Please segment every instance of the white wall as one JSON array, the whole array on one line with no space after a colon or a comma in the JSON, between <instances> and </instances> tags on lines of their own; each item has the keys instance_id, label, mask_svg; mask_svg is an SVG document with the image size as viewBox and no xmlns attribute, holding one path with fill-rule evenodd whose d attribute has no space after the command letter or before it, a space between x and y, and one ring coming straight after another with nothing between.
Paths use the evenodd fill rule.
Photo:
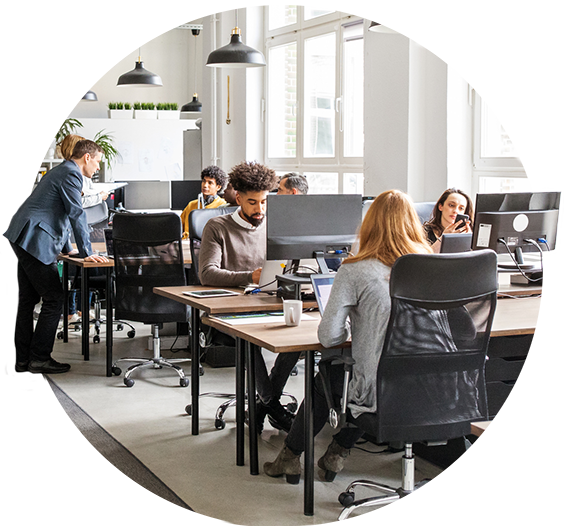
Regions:
<instances>
[{"instance_id":1,"label":"white wall","mask_svg":"<svg viewBox=\"0 0 564 526\"><path fill-rule=\"evenodd\" d=\"M564 70L562 66L564 43L564 33L562 26L564 19L564 6L557 5L519 6L471 6L472 87L493 88L545 88L564 87Z\"/></svg>"},{"instance_id":2,"label":"white wall","mask_svg":"<svg viewBox=\"0 0 564 526\"><path fill-rule=\"evenodd\" d=\"M172 29L172 6L141 6L141 57L147 70L162 76L163 88L129 88L116 86L119 76L133 69L138 56L138 6L108 6L36 5L32 6L0 6L0 48L2 52L2 87L88 87L98 95L98 102L88 102L77 99L0 99L0 112L2 118L95 117L106 117L107 104L111 101L136 102L175 102L181 105L192 100L193 84L194 38L189 30ZM201 64L202 47L200 43L198 60ZM200 87L203 78L198 75Z\"/></svg>"}]
</instances>

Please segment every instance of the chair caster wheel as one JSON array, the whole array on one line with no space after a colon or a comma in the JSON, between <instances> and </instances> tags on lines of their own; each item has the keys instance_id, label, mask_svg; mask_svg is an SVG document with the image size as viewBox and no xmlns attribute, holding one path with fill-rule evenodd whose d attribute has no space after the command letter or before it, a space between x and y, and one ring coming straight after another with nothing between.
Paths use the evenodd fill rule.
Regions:
<instances>
[{"instance_id":1,"label":"chair caster wheel","mask_svg":"<svg viewBox=\"0 0 564 526\"><path fill-rule=\"evenodd\" d=\"M355 499L355 495L354 492L350 491L352 492L342 492L339 496L338 501L339 499L340 504L346 507L352 505Z\"/></svg>"},{"instance_id":2,"label":"chair caster wheel","mask_svg":"<svg viewBox=\"0 0 564 526\"><path fill-rule=\"evenodd\" d=\"M190 404L185 407L185 412L189 415L191 415L192 411L191 404Z\"/></svg>"},{"instance_id":3,"label":"chair caster wheel","mask_svg":"<svg viewBox=\"0 0 564 526\"><path fill-rule=\"evenodd\" d=\"M64 336L63 331L59 331L57 334L57 339L62 340Z\"/></svg>"},{"instance_id":4,"label":"chair caster wheel","mask_svg":"<svg viewBox=\"0 0 564 526\"><path fill-rule=\"evenodd\" d=\"M180 378L179 385L180 383L180 387L187 387L189 383L189 382L188 378Z\"/></svg>"},{"instance_id":5,"label":"chair caster wheel","mask_svg":"<svg viewBox=\"0 0 564 526\"><path fill-rule=\"evenodd\" d=\"M114 365L111 369L112 374L114 374L116 376L120 376L121 372L122 372L120 368L115 366Z\"/></svg>"},{"instance_id":6,"label":"chair caster wheel","mask_svg":"<svg viewBox=\"0 0 564 526\"><path fill-rule=\"evenodd\" d=\"M123 331L124 327L123 324L117 324L116 329L118 331Z\"/></svg>"},{"instance_id":7,"label":"chair caster wheel","mask_svg":"<svg viewBox=\"0 0 564 526\"><path fill-rule=\"evenodd\" d=\"M201 365L199 368L199 376L203 376L204 374L204 369Z\"/></svg>"},{"instance_id":8,"label":"chair caster wheel","mask_svg":"<svg viewBox=\"0 0 564 526\"><path fill-rule=\"evenodd\" d=\"M215 422L215 428L219 430L223 430L225 427L225 421L221 419L216 419Z\"/></svg>"},{"instance_id":9,"label":"chair caster wheel","mask_svg":"<svg viewBox=\"0 0 564 526\"><path fill-rule=\"evenodd\" d=\"M291 372L290 375L293 376L297 376L298 374L298 370L297 366L294 366L294 367Z\"/></svg>"},{"instance_id":10,"label":"chair caster wheel","mask_svg":"<svg viewBox=\"0 0 564 526\"><path fill-rule=\"evenodd\" d=\"M93 338L93 343L98 344L96 343L100 343L100 336L96 335Z\"/></svg>"},{"instance_id":11,"label":"chair caster wheel","mask_svg":"<svg viewBox=\"0 0 564 526\"><path fill-rule=\"evenodd\" d=\"M135 330L130 330L129 332L128 330L127 336L130 338L134 338L135 334Z\"/></svg>"},{"instance_id":12,"label":"chair caster wheel","mask_svg":"<svg viewBox=\"0 0 564 526\"><path fill-rule=\"evenodd\" d=\"M124 384L128 387L132 387L134 384L134 380L130 378L124 378Z\"/></svg>"}]
</instances>

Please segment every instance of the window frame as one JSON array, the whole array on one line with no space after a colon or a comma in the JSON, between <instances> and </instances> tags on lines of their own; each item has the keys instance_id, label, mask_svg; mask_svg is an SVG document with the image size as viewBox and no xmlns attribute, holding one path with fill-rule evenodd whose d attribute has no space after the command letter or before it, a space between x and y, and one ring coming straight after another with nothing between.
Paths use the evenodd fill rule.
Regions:
<instances>
[{"instance_id":1,"label":"window frame","mask_svg":"<svg viewBox=\"0 0 564 526\"><path fill-rule=\"evenodd\" d=\"M269 135L269 86L270 76L268 59L265 77L265 109L263 122L265 137L265 159L267 164L277 172L291 172L338 173L339 185L339 193L343 193L344 174L353 173L364 175L364 157L344 157L344 142L345 132L340 130L343 126L343 109L344 83L342 78L344 46L345 42L343 35L344 27L353 24L363 24L363 18L338 12L323 15L307 21L303 20L303 7L298 6L297 22L272 31L268 30L268 6L265 11L265 55L269 54L271 48L296 42L297 56L296 149L296 157L289 158L270 157L268 149ZM335 97L333 102L335 114L334 124L335 144L333 157L304 157L304 48L306 39L324 35L332 32L336 33L335 44Z\"/></svg>"}]
</instances>

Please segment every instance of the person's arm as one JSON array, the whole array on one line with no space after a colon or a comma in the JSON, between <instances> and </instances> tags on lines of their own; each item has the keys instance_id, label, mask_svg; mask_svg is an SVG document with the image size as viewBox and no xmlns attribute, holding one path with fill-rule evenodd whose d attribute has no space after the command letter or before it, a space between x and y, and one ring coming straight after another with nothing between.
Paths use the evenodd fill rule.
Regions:
<instances>
[{"instance_id":1,"label":"person's arm","mask_svg":"<svg viewBox=\"0 0 564 526\"><path fill-rule=\"evenodd\" d=\"M222 268L222 262L224 258L223 252L225 248L222 238L222 233L217 230L213 222L208 222L205 227L202 236L202 241L199 256L199 277L202 285L211 286L231 287L246 286L253 282L252 279L253 272L257 269L252 269L249 271L232 271Z\"/></svg>"},{"instance_id":2,"label":"person's arm","mask_svg":"<svg viewBox=\"0 0 564 526\"><path fill-rule=\"evenodd\" d=\"M318 337L320 342L323 346L328 348L337 346L345 342L351 335L351 329L349 315L352 308L357 304L356 291L351 280L350 267L349 269L346 264L341 266L335 277L334 283L322 319L318 328Z\"/></svg>"},{"instance_id":3,"label":"person's arm","mask_svg":"<svg viewBox=\"0 0 564 526\"><path fill-rule=\"evenodd\" d=\"M91 245L86 215L83 209L81 196L82 190L82 176L79 178L76 173L70 172L61 185L60 192L70 223L74 233L76 245L79 252L80 257L86 258L93 253Z\"/></svg>"}]
</instances>

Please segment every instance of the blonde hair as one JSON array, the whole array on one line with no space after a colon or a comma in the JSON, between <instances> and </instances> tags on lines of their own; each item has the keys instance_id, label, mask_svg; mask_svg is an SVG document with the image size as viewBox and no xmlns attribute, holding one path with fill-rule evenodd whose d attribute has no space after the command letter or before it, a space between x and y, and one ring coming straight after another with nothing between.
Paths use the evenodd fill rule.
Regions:
<instances>
[{"instance_id":1,"label":"blonde hair","mask_svg":"<svg viewBox=\"0 0 564 526\"><path fill-rule=\"evenodd\" d=\"M60 144L61 153L64 159L68 161L72 158L73 151L76 143L82 140L85 140L84 137L72 134L69 134L64 138Z\"/></svg>"},{"instance_id":2,"label":"blonde hair","mask_svg":"<svg viewBox=\"0 0 564 526\"><path fill-rule=\"evenodd\" d=\"M423 228L409 196L398 190L390 190L382 193L376 198L368 210L359 231L359 251L357 255L344 260L343 263L351 263L368 259L377 259L388 266L392 266L396 259L403 255L411 253L433 253L424 234Z\"/></svg>"}]
</instances>

